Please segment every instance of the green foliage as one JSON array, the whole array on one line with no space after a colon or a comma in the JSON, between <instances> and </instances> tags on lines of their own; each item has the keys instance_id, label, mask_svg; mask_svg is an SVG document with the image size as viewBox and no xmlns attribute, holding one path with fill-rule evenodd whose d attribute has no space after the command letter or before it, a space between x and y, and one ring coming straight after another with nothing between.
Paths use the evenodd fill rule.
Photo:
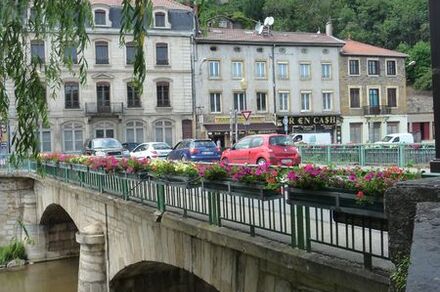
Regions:
<instances>
[{"instance_id":1,"label":"green foliage","mask_svg":"<svg viewBox=\"0 0 440 292\"><path fill-rule=\"evenodd\" d=\"M400 262L396 265L396 269L391 276L391 281L393 282L394 286L396 289L396 291L405 291L406 283L408 274L408 270L410 265L410 260L409 256L405 256L398 261Z\"/></svg>"},{"instance_id":2,"label":"green foliage","mask_svg":"<svg viewBox=\"0 0 440 292\"><path fill-rule=\"evenodd\" d=\"M412 62L416 62L412 65L407 67L407 77L409 82L414 85L415 88L421 90L428 90L432 89L432 81L431 58L431 52L430 43L425 41L419 41L413 47L405 43L401 43L396 49L409 55L407 63Z\"/></svg>"},{"instance_id":3,"label":"green foliage","mask_svg":"<svg viewBox=\"0 0 440 292\"><path fill-rule=\"evenodd\" d=\"M10 261L16 259L26 259L26 255L25 248L23 242L13 239L10 244L6 246L0 247L0 265L2 265L6 264Z\"/></svg>"}]
</instances>

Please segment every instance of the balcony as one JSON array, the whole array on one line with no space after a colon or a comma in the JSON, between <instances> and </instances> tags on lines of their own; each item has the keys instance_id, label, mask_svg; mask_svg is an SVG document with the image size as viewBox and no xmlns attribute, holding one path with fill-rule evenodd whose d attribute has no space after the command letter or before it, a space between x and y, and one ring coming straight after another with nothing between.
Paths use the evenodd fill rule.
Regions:
<instances>
[{"instance_id":1,"label":"balcony","mask_svg":"<svg viewBox=\"0 0 440 292\"><path fill-rule=\"evenodd\" d=\"M85 112L86 116L95 116L106 117L119 116L123 114L124 110L123 102L118 102L114 103L103 104L93 103L85 103Z\"/></svg>"},{"instance_id":2,"label":"balcony","mask_svg":"<svg viewBox=\"0 0 440 292\"><path fill-rule=\"evenodd\" d=\"M364 106L363 109L364 115L387 115L391 114L391 108L388 106Z\"/></svg>"}]
</instances>

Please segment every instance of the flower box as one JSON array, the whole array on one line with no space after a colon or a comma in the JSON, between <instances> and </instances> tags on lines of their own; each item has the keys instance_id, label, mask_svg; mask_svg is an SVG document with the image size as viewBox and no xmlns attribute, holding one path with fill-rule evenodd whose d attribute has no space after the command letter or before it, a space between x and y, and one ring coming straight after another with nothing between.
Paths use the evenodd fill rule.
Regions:
<instances>
[{"instance_id":1,"label":"flower box","mask_svg":"<svg viewBox=\"0 0 440 292\"><path fill-rule=\"evenodd\" d=\"M202 185L203 189L211 192L228 193L233 195L238 196L252 197L264 200L273 199L282 197L282 192L275 190L271 190L265 189L265 184L257 182L253 184L251 184L229 180L223 180L219 181L211 180L203 180Z\"/></svg>"},{"instance_id":2,"label":"flower box","mask_svg":"<svg viewBox=\"0 0 440 292\"><path fill-rule=\"evenodd\" d=\"M323 208L329 209L333 211L333 218L336 222L348 224L352 224L358 226L363 226L381 230L387 230L387 220L384 211L384 205L383 198L375 198L370 202L359 203L354 193L347 191L334 189L318 190L307 190L289 187L288 190L288 204L297 204L305 206Z\"/></svg>"},{"instance_id":3,"label":"flower box","mask_svg":"<svg viewBox=\"0 0 440 292\"><path fill-rule=\"evenodd\" d=\"M188 188L186 189L197 187L199 186L199 177L177 176L179 175L167 175L155 176L154 174L150 174L151 178L152 181L161 184L183 187Z\"/></svg>"}]
</instances>

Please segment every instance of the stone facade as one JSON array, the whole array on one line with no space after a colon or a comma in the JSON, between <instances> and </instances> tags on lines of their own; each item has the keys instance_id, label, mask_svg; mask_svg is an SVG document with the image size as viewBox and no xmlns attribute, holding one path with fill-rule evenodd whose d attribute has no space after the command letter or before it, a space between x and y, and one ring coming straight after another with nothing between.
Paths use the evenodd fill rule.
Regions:
<instances>
[{"instance_id":1,"label":"stone facade","mask_svg":"<svg viewBox=\"0 0 440 292\"><path fill-rule=\"evenodd\" d=\"M165 27L152 27L149 31L145 44L147 75L139 102L129 102L128 84L132 81L133 67L127 60L128 49L119 45L119 36L121 7L105 4L110 2L106 0L96 0L92 5L93 11L104 11L106 16L106 24L97 26L89 32L90 44L83 54L88 63L87 81L84 86L79 85L78 76L74 76L64 68L61 76L64 83L56 92L56 98L49 101L49 113L50 129L41 129L40 139L43 146L43 151L72 152L81 152L84 139L105 136L112 136L123 142L165 141L172 145L182 138L183 128L191 135L193 114L191 61L193 26L193 15L191 9L182 5L169 7L174 1L153 1L154 6L153 13L161 12L165 14ZM76 84L79 92L79 106L70 106L66 100L66 84ZM100 43L106 44L108 49L108 64L97 64L96 47ZM169 102L158 104L158 84L166 84ZM109 100L104 102L98 95L98 86L101 84L109 88ZM168 59L157 62L157 44L164 46L167 51L162 57ZM11 130L14 135L16 110L11 108ZM50 40L45 40L45 55L47 60L51 50ZM75 64L73 70L78 74L79 68ZM8 84L9 92L13 92L12 84ZM126 42L130 41L129 35Z\"/></svg>"},{"instance_id":2,"label":"stone facade","mask_svg":"<svg viewBox=\"0 0 440 292\"><path fill-rule=\"evenodd\" d=\"M374 142L391 132L407 132L407 107L406 86L405 57L375 55L373 54L368 56L352 54L347 54L342 52L339 59L340 79L340 91L341 113L343 118L342 129L342 143L361 143ZM359 107L350 105L350 89L359 89L360 99ZM373 76L368 74L368 60L378 61L379 65L379 74ZM372 105L370 100L369 93L370 89L378 89L379 101L377 105ZM357 60L359 63L359 74L350 74L349 64L350 60ZM390 106L388 100L388 89L396 89L396 106ZM395 74L391 75L387 75L387 61L395 61ZM351 124L356 124L358 133L353 135L354 129Z\"/></svg>"},{"instance_id":3,"label":"stone facade","mask_svg":"<svg viewBox=\"0 0 440 292\"><path fill-rule=\"evenodd\" d=\"M408 86L407 93L408 103L408 131L414 135L415 142L423 142L432 141L434 138L434 126L433 103L433 99L432 92L424 91L416 91Z\"/></svg>"}]
</instances>

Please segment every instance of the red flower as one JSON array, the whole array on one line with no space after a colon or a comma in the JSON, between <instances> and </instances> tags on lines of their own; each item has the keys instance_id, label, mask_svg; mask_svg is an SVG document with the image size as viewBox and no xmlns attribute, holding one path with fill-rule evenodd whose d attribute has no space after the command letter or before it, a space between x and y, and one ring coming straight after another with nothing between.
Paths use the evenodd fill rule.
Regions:
<instances>
[{"instance_id":1,"label":"red flower","mask_svg":"<svg viewBox=\"0 0 440 292\"><path fill-rule=\"evenodd\" d=\"M357 199L361 200L364 199L364 195L365 196L363 192L362 191L358 191L356 195Z\"/></svg>"}]
</instances>

